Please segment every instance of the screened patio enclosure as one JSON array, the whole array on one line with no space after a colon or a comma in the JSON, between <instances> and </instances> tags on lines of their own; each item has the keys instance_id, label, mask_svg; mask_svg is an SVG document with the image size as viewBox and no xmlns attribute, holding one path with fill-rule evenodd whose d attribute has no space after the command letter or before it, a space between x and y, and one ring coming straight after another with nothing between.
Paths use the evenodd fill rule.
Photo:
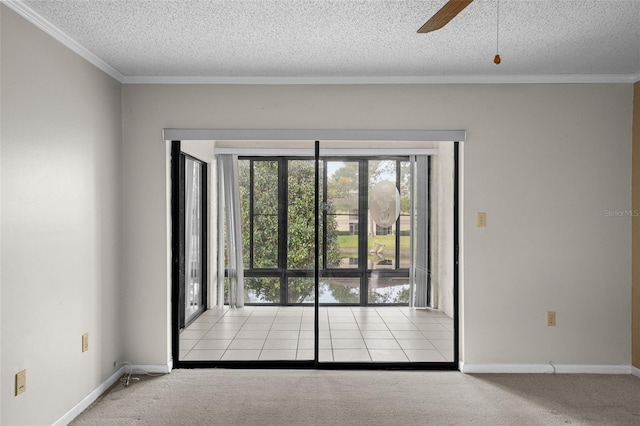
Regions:
<instances>
[{"instance_id":1,"label":"screened patio enclosure","mask_svg":"<svg viewBox=\"0 0 640 426\"><path fill-rule=\"evenodd\" d=\"M182 234L178 241L193 241L194 218L202 217L207 249L201 270L208 276L200 278L203 310L193 312L188 322L174 311L174 357L178 364L218 365L242 363L347 364L454 367L456 355L455 244L455 196L457 143L450 141L371 141L227 140L223 141L177 140L173 142L172 157L200 161L207 170L202 187L207 186L205 209L185 215L179 221ZM186 175L172 187L184 206L198 206L192 199L194 177ZM173 274L178 280L174 293L188 296L194 273L185 269ZM202 169L190 166L182 168L187 171ZM182 299L177 306L189 306Z\"/></svg>"},{"instance_id":2,"label":"screened patio enclosure","mask_svg":"<svg viewBox=\"0 0 640 426\"><path fill-rule=\"evenodd\" d=\"M321 160L319 229L320 237L320 280L319 299L321 304L346 304L355 305L382 304L410 304L411 239L411 163L409 157L386 157L378 158L352 157L347 159L327 158ZM238 161L244 280L244 300L246 304L267 304L292 305L313 303L315 297L314 284L314 210L309 206L314 204L314 160L302 157L239 157ZM392 210L396 209L396 193L399 201L397 218L373 218L370 210L387 201L374 198L372 189L385 190L384 184L391 185ZM427 279L421 284L429 285Z\"/></svg>"}]
</instances>

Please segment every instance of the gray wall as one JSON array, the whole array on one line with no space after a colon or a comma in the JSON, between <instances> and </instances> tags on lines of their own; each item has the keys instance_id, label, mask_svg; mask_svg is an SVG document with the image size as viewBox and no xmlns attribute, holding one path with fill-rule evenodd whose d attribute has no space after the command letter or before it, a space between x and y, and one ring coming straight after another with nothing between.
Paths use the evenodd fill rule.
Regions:
<instances>
[{"instance_id":1,"label":"gray wall","mask_svg":"<svg viewBox=\"0 0 640 426\"><path fill-rule=\"evenodd\" d=\"M461 356L466 364L539 364L630 365L631 344L631 258L630 217L607 217L605 210L630 209L632 84L540 84L520 85L274 86L124 85L125 229L125 296L128 356L136 363L158 365L170 363L169 288L168 146L160 137L164 127L204 128L389 129L466 129L469 135L463 149L463 260L461 298L463 334L466 340ZM545 311L557 310L558 327L545 327ZM487 212L488 228L476 229L476 211Z\"/></svg>"},{"instance_id":2,"label":"gray wall","mask_svg":"<svg viewBox=\"0 0 640 426\"><path fill-rule=\"evenodd\" d=\"M122 336L125 324L120 321L120 266L122 177L121 85L2 5L1 10L1 202L1 332L2 336L0 382L1 425L51 424L60 418L114 373L113 363L124 356ZM14 374L23 369L27 369L27 392L14 397ZM81 353L81 334L89 332L89 351Z\"/></svg>"}]
</instances>

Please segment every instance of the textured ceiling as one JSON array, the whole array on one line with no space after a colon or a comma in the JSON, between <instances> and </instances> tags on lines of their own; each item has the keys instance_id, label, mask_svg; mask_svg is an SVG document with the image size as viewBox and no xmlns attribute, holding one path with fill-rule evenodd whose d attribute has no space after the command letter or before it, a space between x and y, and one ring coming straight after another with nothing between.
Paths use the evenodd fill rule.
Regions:
<instances>
[{"instance_id":1,"label":"textured ceiling","mask_svg":"<svg viewBox=\"0 0 640 426\"><path fill-rule=\"evenodd\" d=\"M21 2L125 76L261 77L404 77L580 74L585 75L640 75L640 1L606 0L500 0L499 39L502 64L496 66L492 61L496 51L496 0L476 0L442 30L427 34L417 34L417 29L447 1L408 1L232 0L191 1L125 0L58 0Z\"/></svg>"}]
</instances>

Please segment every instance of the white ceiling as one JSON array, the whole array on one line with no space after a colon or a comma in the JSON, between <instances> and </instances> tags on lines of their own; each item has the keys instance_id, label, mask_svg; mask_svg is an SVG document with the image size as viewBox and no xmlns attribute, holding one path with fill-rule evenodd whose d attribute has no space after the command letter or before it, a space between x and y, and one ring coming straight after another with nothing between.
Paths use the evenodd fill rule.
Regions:
<instances>
[{"instance_id":1,"label":"white ceiling","mask_svg":"<svg viewBox=\"0 0 640 426\"><path fill-rule=\"evenodd\" d=\"M80 45L79 51L87 50L123 81L158 81L180 78L220 79L239 78L324 79L374 81L427 81L431 79L514 79L541 76L582 80L615 79L633 81L640 79L640 0L500 0L499 41L502 63L496 66L492 61L496 52L496 0L476 0L442 30L427 34L417 34L417 29L447 1L311 0L43 0L26 0L7 4L60 38Z\"/></svg>"}]
</instances>

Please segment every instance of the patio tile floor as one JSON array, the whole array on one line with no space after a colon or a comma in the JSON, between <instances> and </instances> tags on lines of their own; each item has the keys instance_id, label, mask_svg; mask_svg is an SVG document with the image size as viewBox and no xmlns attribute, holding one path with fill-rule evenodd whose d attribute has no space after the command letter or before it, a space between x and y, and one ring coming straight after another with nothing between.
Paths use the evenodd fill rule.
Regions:
<instances>
[{"instance_id":1,"label":"patio tile floor","mask_svg":"<svg viewBox=\"0 0 640 426\"><path fill-rule=\"evenodd\" d=\"M453 361L453 322L447 315L435 310L385 306L381 307L321 307L319 313L320 338L319 362L436 362ZM247 306L239 309L219 308L209 309L180 334L180 360L313 360L314 330L314 307L281 307Z\"/></svg>"}]
</instances>

